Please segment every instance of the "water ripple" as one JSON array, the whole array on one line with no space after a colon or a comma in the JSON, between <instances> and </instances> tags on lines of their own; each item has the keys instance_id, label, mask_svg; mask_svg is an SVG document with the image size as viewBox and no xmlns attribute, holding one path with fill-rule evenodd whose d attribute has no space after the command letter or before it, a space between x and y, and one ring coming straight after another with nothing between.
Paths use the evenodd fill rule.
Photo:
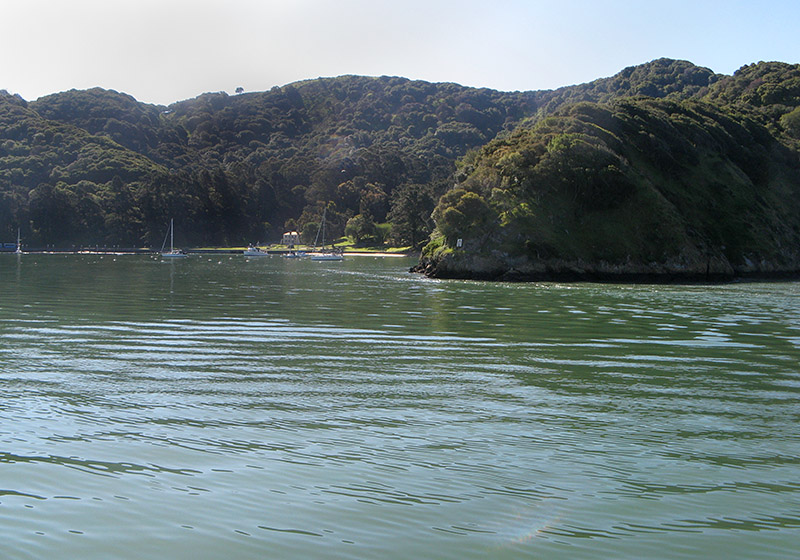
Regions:
<instances>
[{"instance_id":1,"label":"water ripple","mask_svg":"<svg viewBox=\"0 0 800 560\"><path fill-rule=\"evenodd\" d=\"M248 264L235 259L199 259L175 265L121 256L115 261L68 259L21 261L18 269L0 268L9 296L0 302L0 464L3 470L0 519L11 556L107 558L129 549L143 559L186 556L240 558L319 556L320 550L336 558L430 557L453 558L692 558L699 549L709 558L792 556L800 526L800 438L796 430L800 369L800 289L796 283L706 287L484 284L427 280L372 259L322 268L278 259Z\"/></svg>"}]
</instances>

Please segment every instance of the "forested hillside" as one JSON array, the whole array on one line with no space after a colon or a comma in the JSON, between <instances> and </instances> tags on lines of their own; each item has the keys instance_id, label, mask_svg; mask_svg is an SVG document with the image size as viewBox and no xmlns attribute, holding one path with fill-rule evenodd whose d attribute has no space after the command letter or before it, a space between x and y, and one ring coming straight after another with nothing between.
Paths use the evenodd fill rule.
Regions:
<instances>
[{"instance_id":1,"label":"forested hillside","mask_svg":"<svg viewBox=\"0 0 800 560\"><path fill-rule=\"evenodd\" d=\"M435 211L437 230L424 255L424 267L431 275L493 278L704 279L800 272L800 165L797 118L800 101L800 66L774 63L743 67L734 77L717 77L689 96L619 97L606 103L565 103L548 116L504 138L498 138L460 162L456 186L443 197Z\"/></svg>"},{"instance_id":2,"label":"forested hillside","mask_svg":"<svg viewBox=\"0 0 800 560\"><path fill-rule=\"evenodd\" d=\"M456 159L535 112L537 94L500 92L392 78L344 77L297 83L265 92L234 95L213 92L163 108L140 103L125 94L97 89L54 94L29 103L8 94L0 95L0 235L10 239L18 226L29 244L154 245L159 241L170 218L175 218L184 244L238 244L276 239L286 228L315 232L324 205L335 234L343 232L349 219L360 225L359 237L364 240L376 235L375 223L392 221L392 242L415 245L427 237L433 226L430 216L437 199L446 189Z\"/></svg>"},{"instance_id":3,"label":"forested hillside","mask_svg":"<svg viewBox=\"0 0 800 560\"><path fill-rule=\"evenodd\" d=\"M181 245L233 245L276 240L286 228L315 233L324 206L335 234L347 233L362 242L379 242L387 230L375 224L390 222L390 243L417 246L435 232L427 263L439 273L472 268L451 245L457 232L474 251L477 241L454 226L452 208L464 215L464 221L484 224L483 242L526 259L569 249L560 258L623 258L590 253L578 243L562 244L555 229L545 231L543 216L559 222L565 212L578 223L591 224L593 214L634 209L646 183L667 200L679 199L669 185L689 183L704 192L711 187L696 177L710 177L736 191L743 174L752 185L769 187L763 196L764 219L781 243L789 242L797 181L795 174L800 126L797 65L762 63L746 66L733 76L722 76L685 61L661 59L589 83L547 91L509 93L388 77L347 76L300 82L266 91L238 94L210 93L165 107L145 104L115 91L97 89L57 93L31 102L0 92L0 240L13 240L19 226L28 247L83 245L160 246L169 218L173 218ZM674 202L671 212L703 221L690 204ZM719 199L721 213L761 199L737 198L735 202ZM720 234L691 226L710 244ZM465 191L480 197L475 208L470 207ZM496 272L509 268L498 259Z\"/></svg>"}]
</instances>

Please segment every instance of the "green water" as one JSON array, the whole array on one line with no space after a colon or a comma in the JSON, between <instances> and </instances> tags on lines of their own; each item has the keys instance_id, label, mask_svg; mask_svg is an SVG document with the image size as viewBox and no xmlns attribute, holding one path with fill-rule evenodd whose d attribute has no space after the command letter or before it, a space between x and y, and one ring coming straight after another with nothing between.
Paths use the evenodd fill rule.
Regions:
<instances>
[{"instance_id":1,"label":"green water","mask_svg":"<svg viewBox=\"0 0 800 560\"><path fill-rule=\"evenodd\" d=\"M0 255L0 559L32 559L471 558L789 558L797 554L800 532L800 283L673 286L506 284L436 281L407 273L410 259L351 257L338 264L272 257L248 261L239 256L192 257L168 264L147 256Z\"/></svg>"}]
</instances>

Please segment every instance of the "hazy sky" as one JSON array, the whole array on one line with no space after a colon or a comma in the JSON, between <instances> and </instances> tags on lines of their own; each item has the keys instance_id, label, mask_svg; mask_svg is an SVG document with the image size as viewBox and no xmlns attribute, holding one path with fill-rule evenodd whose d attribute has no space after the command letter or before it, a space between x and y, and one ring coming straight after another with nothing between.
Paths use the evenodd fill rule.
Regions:
<instances>
[{"instance_id":1,"label":"hazy sky","mask_svg":"<svg viewBox=\"0 0 800 560\"><path fill-rule=\"evenodd\" d=\"M167 104L211 91L261 91L302 79L353 74L374 76L389 75L510 91L549 89L613 75L623 68L662 57L684 59L728 75L745 64L766 60L800 63L800 0L462 0L0 0L0 87L29 100L73 88L82 89L98 86L127 93L143 102Z\"/></svg>"}]
</instances>

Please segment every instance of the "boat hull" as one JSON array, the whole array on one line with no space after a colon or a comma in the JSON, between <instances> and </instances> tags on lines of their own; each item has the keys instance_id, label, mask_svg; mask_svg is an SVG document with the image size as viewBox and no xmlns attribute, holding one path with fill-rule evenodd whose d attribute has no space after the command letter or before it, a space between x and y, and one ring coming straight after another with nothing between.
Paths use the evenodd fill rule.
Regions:
<instances>
[{"instance_id":1,"label":"boat hull","mask_svg":"<svg viewBox=\"0 0 800 560\"><path fill-rule=\"evenodd\" d=\"M245 250L243 253L245 257L263 257L270 256L268 255L270 254L265 251L257 250Z\"/></svg>"}]
</instances>

